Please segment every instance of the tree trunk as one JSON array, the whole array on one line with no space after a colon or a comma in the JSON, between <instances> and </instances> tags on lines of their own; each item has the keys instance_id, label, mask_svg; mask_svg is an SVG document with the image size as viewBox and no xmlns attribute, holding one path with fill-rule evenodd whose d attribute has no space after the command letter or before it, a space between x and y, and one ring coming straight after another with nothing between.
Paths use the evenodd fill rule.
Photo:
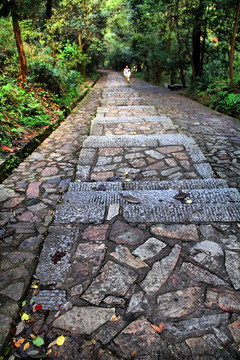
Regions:
<instances>
[{"instance_id":1,"label":"tree trunk","mask_svg":"<svg viewBox=\"0 0 240 360\"><path fill-rule=\"evenodd\" d=\"M201 43L200 39L201 35L202 17L204 12L203 1L204 0L200 0L199 2L199 6L195 9L194 14L194 20L192 36L192 60L194 68L193 81L196 77L201 76L202 72L201 71Z\"/></svg>"},{"instance_id":2,"label":"tree trunk","mask_svg":"<svg viewBox=\"0 0 240 360\"><path fill-rule=\"evenodd\" d=\"M46 3L46 17L47 21L49 19L51 19L52 13L52 0L47 0Z\"/></svg>"},{"instance_id":3,"label":"tree trunk","mask_svg":"<svg viewBox=\"0 0 240 360\"><path fill-rule=\"evenodd\" d=\"M204 27L204 31L202 44L201 59L201 73L203 72L204 58L205 50L206 46L207 30L207 19L206 19Z\"/></svg>"},{"instance_id":4,"label":"tree trunk","mask_svg":"<svg viewBox=\"0 0 240 360\"><path fill-rule=\"evenodd\" d=\"M232 39L230 52L229 61L229 69L230 83L232 89L233 87L233 66L234 52L236 36L237 29L239 17L240 11L240 0L237 0L237 7L236 11L235 22L234 26Z\"/></svg>"},{"instance_id":5,"label":"tree trunk","mask_svg":"<svg viewBox=\"0 0 240 360\"><path fill-rule=\"evenodd\" d=\"M13 14L12 17L13 30L17 46L18 53L19 57L19 64L20 68L19 81L20 86L23 88L27 82L28 71L27 66L27 62L25 54L25 52L22 40L20 27L17 19Z\"/></svg>"}]
</instances>

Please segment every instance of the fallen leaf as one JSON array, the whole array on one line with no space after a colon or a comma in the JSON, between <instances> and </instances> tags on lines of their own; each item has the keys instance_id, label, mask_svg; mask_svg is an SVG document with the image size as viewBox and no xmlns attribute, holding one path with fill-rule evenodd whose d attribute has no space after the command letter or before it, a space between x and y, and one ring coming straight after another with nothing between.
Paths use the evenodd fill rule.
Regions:
<instances>
[{"instance_id":1,"label":"fallen leaf","mask_svg":"<svg viewBox=\"0 0 240 360\"><path fill-rule=\"evenodd\" d=\"M132 357L133 356L137 354L137 350L135 349L130 356Z\"/></svg>"},{"instance_id":2,"label":"fallen leaf","mask_svg":"<svg viewBox=\"0 0 240 360\"><path fill-rule=\"evenodd\" d=\"M32 334L30 334L30 337L35 340L37 337L36 335Z\"/></svg>"},{"instance_id":3,"label":"fallen leaf","mask_svg":"<svg viewBox=\"0 0 240 360\"><path fill-rule=\"evenodd\" d=\"M116 322L120 320L120 317L118 317L115 315L113 315L110 320L112 322Z\"/></svg>"},{"instance_id":4,"label":"fallen leaf","mask_svg":"<svg viewBox=\"0 0 240 360\"><path fill-rule=\"evenodd\" d=\"M185 202L188 204L192 204L194 202L190 199Z\"/></svg>"},{"instance_id":5,"label":"fallen leaf","mask_svg":"<svg viewBox=\"0 0 240 360\"><path fill-rule=\"evenodd\" d=\"M37 350L32 350L26 353L30 356L35 356L39 354L40 352Z\"/></svg>"},{"instance_id":6,"label":"fallen leaf","mask_svg":"<svg viewBox=\"0 0 240 360\"><path fill-rule=\"evenodd\" d=\"M135 131L131 134L136 135L136 132Z\"/></svg>"},{"instance_id":7,"label":"fallen leaf","mask_svg":"<svg viewBox=\"0 0 240 360\"><path fill-rule=\"evenodd\" d=\"M60 250L62 251L60 251L58 250L54 253L56 254L51 254L50 256L52 261L53 261L54 264L56 264L60 261L62 257L63 257L68 253L65 251Z\"/></svg>"},{"instance_id":8,"label":"fallen leaf","mask_svg":"<svg viewBox=\"0 0 240 360\"><path fill-rule=\"evenodd\" d=\"M31 317L29 317L31 316L25 313L23 313L21 317L21 320L24 321L30 320Z\"/></svg>"},{"instance_id":9,"label":"fallen leaf","mask_svg":"<svg viewBox=\"0 0 240 360\"><path fill-rule=\"evenodd\" d=\"M15 335L17 336L23 331L25 327L24 328L24 324L22 321L17 325Z\"/></svg>"},{"instance_id":10,"label":"fallen leaf","mask_svg":"<svg viewBox=\"0 0 240 360\"><path fill-rule=\"evenodd\" d=\"M106 191L106 186L102 184L100 184L96 189L96 191Z\"/></svg>"},{"instance_id":11,"label":"fallen leaf","mask_svg":"<svg viewBox=\"0 0 240 360\"><path fill-rule=\"evenodd\" d=\"M38 311L42 310L42 305L40 304L36 304L35 306L34 304L34 308L37 312Z\"/></svg>"},{"instance_id":12,"label":"fallen leaf","mask_svg":"<svg viewBox=\"0 0 240 360\"><path fill-rule=\"evenodd\" d=\"M27 303L25 299L22 303L22 307L24 307L26 304Z\"/></svg>"},{"instance_id":13,"label":"fallen leaf","mask_svg":"<svg viewBox=\"0 0 240 360\"><path fill-rule=\"evenodd\" d=\"M238 228L240 228L240 223L237 223Z\"/></svg>"},{"instance_id":14,"label":"fallen leaf","mask_svg":"<svg viewBox=\"0 0 240 360\"><path fill-rule=\"evenodd\" d=\"M43 345L44 343L44 339L40 337L37 337L34 341L33 339L33 343L34 345L39 347Z\"/></svg>"},{"instance_id":15,"label":"fallen leaf","mask_svg":"<svg viewBox=\"0 0 240 360\"><path fill-rule=\"evenodd\" d=\"M124 175L128 175L128 172L127 171L122 174Z\"/></svg>"},{"instance_id":16,"label":"fallen leaf","mask_svg":"<svg viewBox=\"0 0 240 360\"><path fill-rule=\"evenodd\" d=\"M62 346L63 345L65 341L65 337L62 335L58 337L56 341L56 342L58 346Z\"/></svg>"},{"instance_id":17,"label":"fallen leaf","mask_svg":"<svg viewBox=\"0 0 240 360\"><path fill-rule=\"evenodd\" d=\"M1 145L1 150L3 151L7 151L12 153L14 150L5 145Z\"/></svg>"},{"instance_id":18,"label":"fallen leaf","mask_svg":"<svg viewBox=\"0 0 240 360\"><path fill-rule=\"evenodd\" d=\"M132 179L127 179L129 178L125 179L126 182L130 182L131 180Z\"/></svg>"},{"instance_id":19,"label":"fallen leaf","mask_svg":"<svg viewBox=\"0 0 240 360\"><path fill-rule=\"evenodd\" d=\"M57 339L53 340L48 346L48 350L49 349L53 346L57 344Z\"/></svg>"},{"instance_id":20,"label":"fallen leaf","mask_svg":"<svg viewBox=\"0 0 240 360\"><path fill-rule=\"evenodd\" d=\"M167 329L167 324L163 322L161 322L159 323L159 327L161 331L161 332Z\"/></svg>"},{"instance_id":21,"label":"fallen leaf","mask_svg":"<svg viewBox=\"0 0 240 360\"><path fill-rule=\"evenodd\" d=\"M52 352L52 350L50 349L46 352L46 356L50 355Z\"/></svg>"},{"instance_id":22,"label":"fallen leaf","mask_svg":"<svg viewBox=\"0 0 240 360\"><path fill-rule=\"evenodd\" d=\"M159 327L152 324L151 323L151 327L156 331L159 333L161 333L161 329Z\"/></svg>"},{"instance_id":23,"label":"fallen leaf","mask_svg":"<svg viewBox=\"0 0 240 360\"><path fill-rule=\"evenodd\" d=\"M24 342L25 340L26 339L22 338L18 340L15 340L14 343L15 347L19 348Z\"/></svg>"},{"instance_id":24,"label":"fallen leaf","mask_svg":"<svg viewBox=\"0 0 240 360\"><path fill-rule=\"evenodd\" d=\"M190 195L188 193L184 193L181 191L180 191L173 197L178 200L182 200L188 196Z\"/></svg>"},{"instance_id":25,"label":"fallen leaf","mask_svg":"<svg viewBox=\"0 0 240 360\"><path fill-rule=\"evenodd\" d=\"M121 176L118 175L117 175L107 178L107 181L112 181L116 180Z\"/></svg>"},{"instance_id":26,"label":"fallen leaf","mask_svg":"<svg viewBox=\"0 0 240 360\"><path fill-rule=\"evenodd\" d=\"M130 195L123 195L122 197L128 202L130 203L139 204L141 203L139 199L134 197Z\"/></svg>"},{"instance_id":27,"label":"fallen leaf","mask_svg":"<svg viewBox=\"0 0 240 360\"><path fill-rule=\"evenodd\" d=\"M13 355L11 355L8 360L15 360L16 357Z\"/></svg>"},{"instance_id":28,"label":"fallen leaf","mask_svg":"<svg viewBox=\"0 0 240 360\"><path fill-rule=\"evenodd\" d=\"M92 341L92 344L96 344L96 340L94 339L90 340Z\"/></svg>"},{"instance_id":29,"label":"fallen leaf","mask_svg":"<svg viewBox=\"0 0 240 360\"><path fill-rule=\"evenodd\" d=\"M24 351L26 351L30 346L30 342L26 342L28 343L25 343L23 350Z\"/></svg>"}]
</instances>

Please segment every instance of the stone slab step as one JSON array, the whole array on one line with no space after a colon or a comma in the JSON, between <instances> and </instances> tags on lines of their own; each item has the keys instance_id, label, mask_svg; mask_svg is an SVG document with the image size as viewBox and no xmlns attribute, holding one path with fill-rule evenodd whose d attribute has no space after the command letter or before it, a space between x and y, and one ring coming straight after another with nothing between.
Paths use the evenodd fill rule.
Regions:
<instances>
[{"instance_id":1,"label":"stone slab step","mask_svg":"<svg viewBox=\"0 0 240 360\"><path fill-rule=\"evenodd\" d=\"M117 105L110 107L112 106L104 107L106 106L99 107L97 111L97 115L100 114L106 116L104 117L111 116L109 117L116 116L131 116L154 115L158 115L157 111L154 106L140 105L118 106Z\"/></svg>"},{"instance_id":2,"label":"stone slab step","mask_svg":"<svg viewBox=\"0 0 240 360\"><path fill-rule=\"evenodd\" d=\"M227 184L225 180L221 179L194 179L190 180L170 181L160 181L128 182L121 181L111 182L78 182L78 181L70 183L69 187L68 192L77 192L90 191L95 190L99 188L104 187L105 191L130 190L179 190L179 185L183 192L187 190L202 189L208 189L227 188Z\"/></svg>"},{"instance_id":3,"label":"stone slab step","mask_svg":"<svg viewBox=\"0 0 240 360\"><path fill-rule=\"evenodd\" d=\"M201 223L224 222L235 222L240 221L240 195L236 189L226 188L209 190L206 189L190 190L188 196L184 201L191 200L191 203L183 203L173 197L179 192L172 190L153 190L117 191L113 192L109 191L85 191L81 193L68 193L64 195L63 203L57 207L55 217L55 224L78 223L102 223L107 216L110 205L119 207L124 219L129 222L134 222L139 223L143 222L150 223L154 222L167 223ZM129 203L127 196L132 196L140 201L140 204Z\"/></svg>"},{"instance_id":4,"label":"stone slab step","mask_svg":"<svg viewBox=\"0 0 240 360\"><path fill-rule=\"evenodd\" d=\"M174 126L170 119L166 117L156 116L146 116L141 118L135 117L101 118L97 117L92 121L90 135L95 136L103 136L125 134L131 135L136 134L138 135L145 134L153 135L158 134L173 133L177 134L177 131Z\"/></svg>"},{"instance_id":5,"label":"stone slab step","mask_svg":"<svg viewBox=\"0 0 240 360\"><path fill-rule=\"evenodd\" d=\"M127 103L127 106L146 105L146 103L145 99L141 98L124 98L116 97L118 98L113 98L105 100L101 100L100 102L100 106L107 106L111 107L116 106L126 106Z\"/></svg>"}]
</instances>

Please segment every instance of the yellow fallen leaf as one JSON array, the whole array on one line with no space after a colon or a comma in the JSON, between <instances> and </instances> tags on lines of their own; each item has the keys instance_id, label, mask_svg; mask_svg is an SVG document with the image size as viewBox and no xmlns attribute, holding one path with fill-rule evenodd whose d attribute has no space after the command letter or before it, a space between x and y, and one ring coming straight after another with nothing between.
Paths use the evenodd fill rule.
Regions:
<instances>
[{"instance_id":1,"label":"yellow fallen leaf","mask_svg":"<svg viewBox=\"0 0 240 360\"><path fill-rule=\"evenodd\" d=\"M49 355L53 352L51 351L53 350L49 349L46 354L47 357Z\"/></svg>"},{"instance_id":2,"label":"yellow fallen leaf","mask_svg":"<svg viewBox=\"0 0 240 360\"><path fill-rule=\"evenodd\" d=\"M110 320L112 322L116 322L120 320L120 317L118 317L115 315L113 315Z\"/></svg>"},{"instance_id":3,"label":"yellow fallen leaf","mask_svg":"<svg viewBox=\"0 0 240 360\"><path fill-rule=\"evenodd\" d=\"M38 285L34 284L31 286L31 288L36 289L38 288Z\"/></svg>"},{"instance_id":4,"label":"yellow fallen leaf","mask_svg":"<svg viewBox=\"0 0 240 360\"><path fill-rule=\"evenodd\" d=\"M130 182L131 180L132 179L127 179L129 178L125 179L126 182Z\"/></svg>"},{"instance_id":5,"label":"yellow fallen leaf","mask_svg":"<svg viewBox=\"0 0 240 360\"><path fill-rule=\"evenodd\" d=\"M56 343L58 346L62 346L63 345L65 341L65 337L62 335L57 338Z\"/></svg>"},{"instance_id":6,"label":"yellow fallen leaf","mask_svg":"<svg viewBox=\"0 0 240 360\"><path fill-rule=\"evenodd\" d=\"M37 336L33 334L30 334L30 337L35 340Z\"/></svg>"},{"instance_id":7,"label":"yellow fallen leaf","mask_svg":"<svg viewBox=\"0 0 240 360\"><path fill-rule=\"evenodd\" d=\"M156 331L160 333L161 333L161 329L158 327L152 324L151 323L151 327Z\"/></svg>"},{"instance_id":8,"label":"yellow fallen leaf","mask_svg":"<svg viewBox=\"0 0 240 360\"><path fill-rule=\"evenodd\" d=\"M27 342L24 346L23 351L26 351L30 346L30 342Z\"/></svg>"},{"instance_id":9,"label":"yellow fallen leaf","mask_svg":"<svg viewBox=\"0 0 240 360\"><path fill-rule=\"evenodd\" d=\"M95 344L97 342L95 341L97 340L93 339L91 340L92 344Z\"/></svg>"},{"instance_id":10,"label":"yellow fallen leaf","mask_svg":"<svg viewBox=\"0 0 240 360\"><path fill-rule=\"evenodd\" d=\"M133 135L136 135L136 132L133 132Z\"/></svg>"},{"instance_id":11,"label":"yellow fallen leaf","mask_svg":"<svg viewBox=\"0 0 240 360\"><path fill-rule=\"evenodd\" d=\"M29 315L25 313L23 313L21 317L21 318L22 321L26 321L30 319L30 315Z\"/></svg>"},{"instance_id":12,"label":"yellow fallen leaf","mask_svg":"<svg viewBox=\"0 0 240 360\"><path fill-rule=\"evenodd\" d=\"M22 338L18 340L15 339L14 342L15 347L19 348L24 342L25 340L26 339Z\"/></svg>"},{"instance_id":13,"label":"yellow fallen leaf","mask_svg":"<svg viewBox=\"0 0 240 360\"><path fill-rule=\"evenodd\" d=\"M124 172L123 175L128 175L128 172Z\"/></svg>"},{"instance_id":14,"label":"yellow fallen leaf","mask_svg":"<svg viewBox=\"0 0 240 360\"><path fill-rule=\"evenodd\" d=\"M194 202L190 199L185 202L188 204L192 204Z\"/></svg>"}]
</instances>

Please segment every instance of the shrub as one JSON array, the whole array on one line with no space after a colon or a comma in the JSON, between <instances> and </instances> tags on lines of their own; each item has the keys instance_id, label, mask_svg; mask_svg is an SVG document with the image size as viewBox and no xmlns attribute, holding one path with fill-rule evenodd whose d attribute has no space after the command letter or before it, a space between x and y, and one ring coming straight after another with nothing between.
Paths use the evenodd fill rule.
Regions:
<instances>
[{"instance_id":1,"label":"shrub","mask_svg":"<svg viewBox=\"0 0 240 360\"><path fill-rule=\"evenodd\" d=\"M30 62L29 65L29 71L31 79L31 81L40 84L44 86L48 89L54 94L58 94L56 95L61 96L63 95L63 87L61 77L57 70L47 64L34 61L36 62Z\"/></svg>"}]
</instances>

